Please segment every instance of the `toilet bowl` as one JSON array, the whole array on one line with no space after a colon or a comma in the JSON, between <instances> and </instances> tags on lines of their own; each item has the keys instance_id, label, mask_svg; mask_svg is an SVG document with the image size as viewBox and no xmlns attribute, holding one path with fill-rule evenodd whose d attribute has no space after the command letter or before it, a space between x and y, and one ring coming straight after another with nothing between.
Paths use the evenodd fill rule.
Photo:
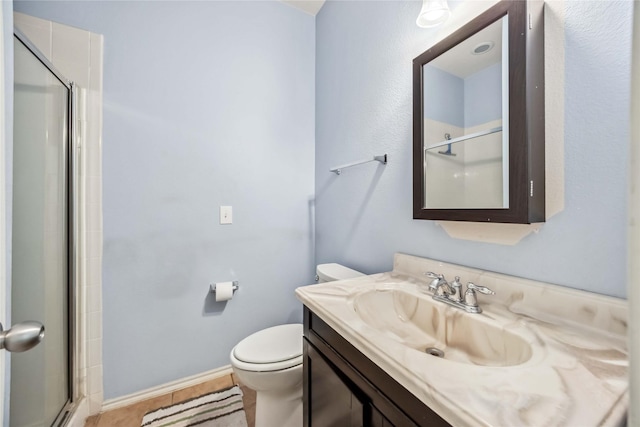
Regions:
<instances>
[{"instance_id":1,"label":"toilet bowl","mask_svg":"<svg viewBox=\"0 0 640 427\"><path fill-rule=\"evenodd\" d=\"M300 427L302 423L302 348L303 324L286 324L265 329L257 332L240 341L232 350L230 356L232 367L240 383L256 391L256 427Z\"/></svg>"},{"instance_id":2,"label":"toilet bowl","mask_svg":"<svg viewBox=\"0 0 640 427\"><path fill-rule=\"evenodd\" d=\"M256 404L255 427L301 427L303 423L302 403L303 359L303 324L285 324L261 330L241 340L232 350L230 354L231 365L240 383L256 391ZM336 264L324 264L318 266L317 271L323 282L334 280L341 280L356 277L363 274Z\"/></svg>"}]
</instances>

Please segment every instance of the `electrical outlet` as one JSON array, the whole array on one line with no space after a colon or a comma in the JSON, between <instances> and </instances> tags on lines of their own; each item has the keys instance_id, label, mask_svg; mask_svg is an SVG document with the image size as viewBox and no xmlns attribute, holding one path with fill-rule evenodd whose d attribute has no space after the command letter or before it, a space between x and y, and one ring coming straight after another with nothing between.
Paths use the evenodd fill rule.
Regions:
<instances>
[{"instance_id":1,"label":"electrical outlet","mask_svg":"<svg viewBox=\"0 0 640 427\"><path fill-rule=\"evenodd\" d=\"M220 224L232 224L232 206L220 206Z\"/></svg>"}]
</instances>

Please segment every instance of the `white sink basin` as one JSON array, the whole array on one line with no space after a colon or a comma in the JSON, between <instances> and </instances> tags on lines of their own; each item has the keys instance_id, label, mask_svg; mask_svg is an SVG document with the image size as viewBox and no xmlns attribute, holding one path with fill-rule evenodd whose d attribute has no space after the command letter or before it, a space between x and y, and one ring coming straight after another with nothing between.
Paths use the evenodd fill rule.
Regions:
<instances>
[{"instance_id":1,"label":"white sink basin","mask_svg":"<svg viewBox=\"0 0 640 427\"><path fill-rule=\"evenodd\" d=\"M522 364L531 358L532 350L530 345L520 336L480 316L468 313L433 300L429 295L417 295L408 293L396 288L387 289L383 287L355 295L352 301L354 311L364 323L400 343L417 351L425 353L425 357L442 357L446 360L482 366L510 366Z\"/></svg>"}]
</instances>

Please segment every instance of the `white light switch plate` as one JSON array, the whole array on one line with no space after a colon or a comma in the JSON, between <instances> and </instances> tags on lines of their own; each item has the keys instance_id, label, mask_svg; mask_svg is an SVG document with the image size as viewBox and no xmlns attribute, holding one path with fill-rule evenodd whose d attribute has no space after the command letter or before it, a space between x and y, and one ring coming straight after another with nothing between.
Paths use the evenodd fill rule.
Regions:
<instances>
[{"instance_id":1,"label":"white light switch plate","mask_svg":"<svg viewBox=\"0 0 640 427\"><path fill-rule=\"evenodd\" d=\"M220 206L220 224L232 224L232 206Z\"/></svg>"}]
</instances>

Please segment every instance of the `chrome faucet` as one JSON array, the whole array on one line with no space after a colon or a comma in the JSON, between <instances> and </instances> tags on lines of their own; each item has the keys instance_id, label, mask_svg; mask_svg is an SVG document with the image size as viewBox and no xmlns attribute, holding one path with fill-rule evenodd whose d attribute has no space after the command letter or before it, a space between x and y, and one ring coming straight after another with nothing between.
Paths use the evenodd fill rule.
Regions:
<instances>
[{"instance_id":1,"label":"chrome faucet","mask_svg":"<svg viewBox=\"0 0 640 427\"><path fill-rule=\"evenodd\" d=\"M453 290L442 274L436 274L432 272L428 272L423 274L433 279L429 286L429 290L433 292L436 295L442 295L440 296L449 295L453 295L454 291Z\"/></svg>"},{"instance_id":2,"label":"chrome faucet","mask_svg":"<svg viewBox=\"0 0 640 427\"><path fill-rule=\"evenodd\" d=\"M459 303L463 303L463 299L462 290L463 286L460 282L460 277L456 276L453 281L450 285L453 291L449 298L454 301Z\"/></svg>"},{"instance_id":3,"label":"chrome faucet","mask_svg":"<svg viewBox=\"0 0 640 427\"><path fill-rule=\"evenodd\" d=\"M463 286L460 281L460 277L456 276L453 282L449 283L444 277L444 275L431 272L425 272L426 276L433 279L429 286L429 290L434 293L433 297L434 299L464 310L470 313L481 313L482 309L478 306L476 291L484 294L491 295L496 293L487 287L477 285L471 282L468 282L466 291L462 294Z\"/></svg>"}]
</instances>

